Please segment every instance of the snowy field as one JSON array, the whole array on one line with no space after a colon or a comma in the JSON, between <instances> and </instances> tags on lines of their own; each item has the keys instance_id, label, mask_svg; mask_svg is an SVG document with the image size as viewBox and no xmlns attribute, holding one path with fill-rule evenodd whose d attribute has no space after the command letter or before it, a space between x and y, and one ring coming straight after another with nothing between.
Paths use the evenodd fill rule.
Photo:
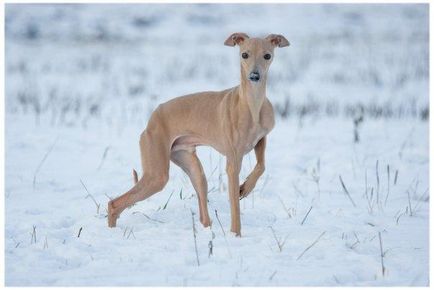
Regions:
<instances>
[{"instance_id":1,"label":"snowy field","mask_svg":"<svg viewBox=\"0 0 434 290\"><path fill-rule=\"evenodd\" d=\"M124 285L147 286L392 286L429 286L429 218L428 5L48 5L10 5L6 7L6 92L5 281L7 286L109 286ZM186 175L172 163L169 182L163 191L125 211L114 229L107 228L106 210L107 202L132 187L132 168L140 169L138 140L151 112L159 103L183 94L204 90L220 90L237 84L239 71L237 50L223 45L224 40L234 31L243 31L253 36L281 32L291 43L290 47L277 50L268 81L268 95L276 112L276 126L269 136L266 154L266 170L252 194L241 201L242 239L230 234L230 214L224 158L210 148L200 146L198 150L208 181L209 210L213 225L206 230L199 224L197 197ZM255 165L254 153L244 157L240 180L244 179ZM354 123L361 115L363 119L356 128ZM353 140L356 131L360 142Z\"/></svg>"}]
</instances>

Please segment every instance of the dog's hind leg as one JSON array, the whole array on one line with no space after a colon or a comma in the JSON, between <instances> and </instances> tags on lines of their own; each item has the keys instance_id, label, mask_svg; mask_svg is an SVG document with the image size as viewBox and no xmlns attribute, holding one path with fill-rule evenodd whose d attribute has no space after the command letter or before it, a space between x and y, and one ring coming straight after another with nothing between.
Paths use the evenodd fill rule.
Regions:
<instances>
[{"instance_id":1,"label":"dog's hind leg","mask_svg":"<svg viewBox=\"0 0 434 290\"><path fill-rule=\"evenodd\" d=\"M108 204L108 223L109 227L115 227L117 219L122 212L122 211L131 206L135 203L141 201L162 190L168 181L170 158L170 145L163 136L145 131L141 136L140 141L141 156L142 158L143 175L133 187L126 193L112 200Z\"/></svg>"},{"instance_id":2,"label":"dog's hind leg","mask_svg":"<svg viewBox=\"0 0 434 290\"><path fill-rule=\"evenodd\" d=\"M173 151L171 154L171 160L177 165L182 168L184 172L188 175L197 194L199 202L200 220L204 227L207 227L211 225L211 222L209 216L207 204L207 195L208 187L205 175L201 163L194 150L192 151L185 150Z\"/></svg>"}]
</instances>

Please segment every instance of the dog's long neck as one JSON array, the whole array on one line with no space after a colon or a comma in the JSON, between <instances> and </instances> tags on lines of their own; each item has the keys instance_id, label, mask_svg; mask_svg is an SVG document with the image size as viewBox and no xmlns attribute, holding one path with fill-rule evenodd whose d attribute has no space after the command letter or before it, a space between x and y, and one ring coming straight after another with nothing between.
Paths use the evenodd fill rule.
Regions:
<instances>
[{"instance_id":1,"label":"dog's long neck","mask_svg":"<svg viewBox=\"0 0 434 290\"><path fill-rule=\"evenodd\" d=\"M241 68L241 79L240 92L239 90L240 97L247 105L251 115L254 123L258 125L260 117L260 112L261 108L266 96L266 74L260 82L254 83L248 80L247 76Z\"/></svg>"}]
</instances>

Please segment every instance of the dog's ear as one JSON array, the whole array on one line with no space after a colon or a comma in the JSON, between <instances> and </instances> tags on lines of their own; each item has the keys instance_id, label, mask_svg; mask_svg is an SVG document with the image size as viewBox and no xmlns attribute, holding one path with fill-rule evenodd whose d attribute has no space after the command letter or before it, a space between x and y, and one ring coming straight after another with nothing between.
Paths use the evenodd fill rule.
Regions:
<instances>
[{"instance_id":1,"label":"dog's ear","mask_svg":"<svg viewBox=\"0 0 434 290\"><path fill-rule=\"evenodd\" d=\"M279 47L285 47L290 45L289 41L283 36L281 35L275 34L271 34L265 38L267 40L271 42L274 46Z\"/></svg>"},{"instance_id":2,"label":"dog's ear","mask_svg":"<svg viewBox=\"0 0 434 290\"><path fill-rule=\"evenodd\" d=\"M226 41L223 43L227 46L232 46L239 45L247 39L250 37L247 34L243 33L234 33L229 37L228 37Z\"/></svg>"}]
</instances>

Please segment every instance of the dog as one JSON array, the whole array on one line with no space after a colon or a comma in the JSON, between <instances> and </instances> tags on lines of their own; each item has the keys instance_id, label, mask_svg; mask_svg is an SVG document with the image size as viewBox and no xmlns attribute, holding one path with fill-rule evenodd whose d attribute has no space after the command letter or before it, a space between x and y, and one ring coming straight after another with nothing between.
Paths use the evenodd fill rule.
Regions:
<instances>
[{"instance_id":1,"label":"dog","mask_svg":"<svg viewBox=\"0 0 434 290\"><path fill-rule=\"evenodd\" d=\"M179 97L162 104L152 113L146 128L139 138L143 175L129 191L108 203L108 227L115 227L117 219L123 210L145 199L162 190L168 181L170 160L179 166L189 177L198 196L200 215L200 221L205 228L211 225L207 204L207 182L202 165L196 154L196 146L206 145L212 147L226 157L226 167L231 214L231 231L237 236L241 236L240 208L240 199L247 196L254 188L258 179L265 171L265 160L266 136L274 127L274 114L272 105L266 96L266 85L268 70L274 58L274 48L290 46L288 40L282 35L272 34L264 38L250 38L246 33L234 33L223 43L228 46L240 46L241 82L238 86L218 92L210 91L197 93ZM252 150L254 149L257 161L253 170L242 185L239 185L239 177L243 156Z\"/></svg>"}]
</instances>

